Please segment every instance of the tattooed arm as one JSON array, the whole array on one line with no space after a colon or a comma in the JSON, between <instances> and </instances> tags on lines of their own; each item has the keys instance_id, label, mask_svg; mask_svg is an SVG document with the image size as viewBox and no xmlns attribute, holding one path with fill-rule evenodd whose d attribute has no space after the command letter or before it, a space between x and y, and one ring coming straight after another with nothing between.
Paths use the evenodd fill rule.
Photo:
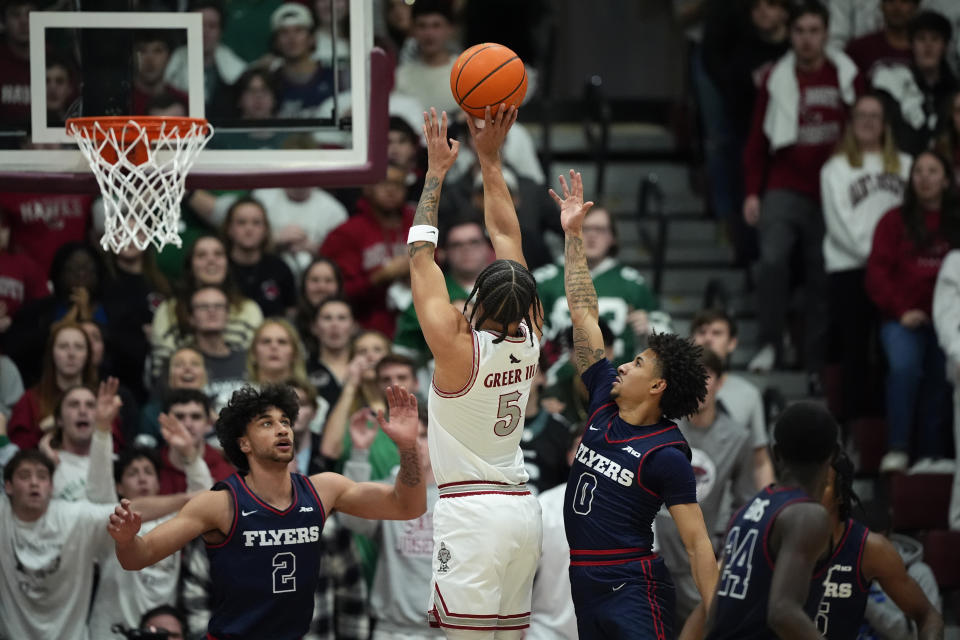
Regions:
<instances>
[{"instance_id":1,"label":"tattooed arm","mask_svg":"<svg viewBox=\"0 0 960 640\"><path fill-rule=\"evenodd\" d=\"M390 417L389 422L381 412L376 416L381 428L396 444L400 454L400 470L394 486L373 482L354 482L336 473L323 473L310 477L323 503L344 513L361 518L406 520L418 517L426 511L426 484L423 475L418 441L421 426L418 418L417 399L403 387L390 385L386 391Z\"/></svg>"},{"instance_id":2,"label":"tattooed arm","mask_svg":"<svg viewBox=\"0 0 960 640\"><path fill-rule=\"evenodd\" d=\"M561 222L565 235L565 290L573 328L573 360L577 370L581 374L596 362L604 358L604 346L598 320L599 315L597 294L588 268L583 246L582 225L586 213L593 206L593 202L583 203L582 175L570 170L570 185L561 175L562 198L551 189L550 194L561 210Z\"/></svg>"},{"instance_id":3,"label":"tattooed arm","mask_svg":"<svg viewBox=\"0 0 960 640\"><path fill-rule=\"evenodd\" d=\"M469 335L469 326L460 311L451 304L443 273L434 258L435 247L431 242L417 241L409 244L411 287L415 309L425 339L435 358L440 354L450 352L451 340L458 336ZM445 111L439 119L434 108L429 114L425 114L424 134L428 150L428 168L425 178L425 184L413 221L414 225L438 226L438 206L443 179L456 159L459 143L447 139L447 119Z\"/></svg>"}]
</instances>

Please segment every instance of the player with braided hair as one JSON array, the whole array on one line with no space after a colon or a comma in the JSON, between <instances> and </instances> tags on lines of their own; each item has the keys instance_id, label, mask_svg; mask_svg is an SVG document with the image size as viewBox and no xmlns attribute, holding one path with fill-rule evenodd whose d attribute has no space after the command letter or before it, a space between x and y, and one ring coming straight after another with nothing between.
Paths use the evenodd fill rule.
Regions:
<instances>
[{"instance_id":1,"label":"player with braided hair","mask_svg":"<svg viewBox=\"0 0 960 640\"><path fill-rule=\"evenodd\" d=\"M890 540L852 518L854 506L861 503L853 488L855 466L845 452L841 451L835 457L822 503L828 510L832 526L831 555L813 576L805 609L816 625L822 637L828 640L856 640L863 621L871 581L877 580L881 588L906 616L916 622L919 640L942 639L943 627L942 618L914 579L908 574L902 558Z\"/></svg>"},{"instance_id":2,"label":"player with braided hair","mask_svg":"<svg viewBox=\"0 0 960 640\"><path fill-rule=\"evenodd\" d=\"M434 512L434 550L431 625L442 627L447 637L520 638L529 621L533 579L540 554L542 524L539 504L525 484L528 479L520 444L524 428L524 410L538 366L542 313L536 285L523 257L519 222L501 170L500 149L516 117L516 108L500 108L494 117L488 107L482 127L468 120L483 179L485 225L497 259L480 273L468 300L475 303L469 318L450 302L443 275L433 258L437 234L437 209L442 181L457 156L458 143L447 139L447 114L425 113L423 132L427 142L428 162L425 184L408 240L412 292L416 313L436 364L428 405L430 455L440 494Z\"/></svg>"},{"instance_id":3,"label":"player with braided hair","mask_svg":"<svg viewBox=\"0 0 960 640\"><path fill-rule=\"evenodd\" d=\"M551 189L550 194L559 206L565 237L565 289L573 327L573 360L590 395L588 425L572 466L564 504L565 529L571 551L570 578L580 638L673 638L674 586L662 559L652 552L654 516L666 504L690 558L692 576L704 603L712 596L718 573L714 553L697 499L690 447L673 420L696 412L706 395L706 372L700 360L701 348L674 334L652 334L647 349L616 369L604 356L597 295L586 261L582 232L583 221L593 202L584 203L581 175L571 170L569 183L561 176L562 198Z\"/></svg>"},{"instance_id":4,"label":"player with braided hair","mask_svg":"<svg viewBox=\"0 0 960 640\"><path fill-rule=\"evenodd\" d=\"M543 317L542 308L533 275L520 263L507 259L499 259L486 267L480 274L465 304L466 308L475 297L477 301L468 320L472 326L487 326L490 322L498 324L499 335L494 342L502 342L508 334L508 326L520 319L520 323L529 326L536 326L532 319Z\"/></svg>"}]
</instances>

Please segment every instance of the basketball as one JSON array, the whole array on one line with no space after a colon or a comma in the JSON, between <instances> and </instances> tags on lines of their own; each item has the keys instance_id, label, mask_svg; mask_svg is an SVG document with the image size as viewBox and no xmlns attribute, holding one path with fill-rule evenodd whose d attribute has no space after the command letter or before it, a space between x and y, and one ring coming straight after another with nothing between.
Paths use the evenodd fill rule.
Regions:
<instances>
[{"instance_id":1,"label":"basketball","mask_svg":"<svg viewBox=\"0 0 960 640\"><path fill-rule=\"evenodd\" d=\"M522 60L509 48L495 43L481 43L473 46L464 51L455 62L451 71L450 82L453 95L459 106L474 117L483 119L485 107L489 105L494 112L499 103L519 107L525 96L527 85L525 70Z\"/></svg>"}]
</instances>

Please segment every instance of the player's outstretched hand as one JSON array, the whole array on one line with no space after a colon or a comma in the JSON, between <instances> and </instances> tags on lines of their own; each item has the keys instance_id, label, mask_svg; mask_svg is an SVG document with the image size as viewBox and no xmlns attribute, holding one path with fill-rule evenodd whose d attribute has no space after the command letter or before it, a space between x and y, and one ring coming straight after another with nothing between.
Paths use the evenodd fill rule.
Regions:
<instances>
[{"instance_id":1,"label":"player's outstretched hand","mask_svg":"<svg viewBox=\"0 0 960 640\"><path fill-rule=\"evenodd\" d=\"M115 541L119 543L128 543L134 540L141 527L142 521L141 514L132 510L128 499L122 499L120 503L115 509L115 513L110 515L109 523L107 527L108 532Z\"/></svg>"},{"instance_id":2,"label":"player's outstretched hand","mask_svg":"<svg viewBox=\"0 0 960 640\"><path fill-rule=\"evenodd\" d=\"M482 127L477 124L472 116L467 115L467 122L476 152L480 159L496 158L512 125L517 121L518 109L512 105L508 108L505 104L497 105L496 112L492 111L490 106L485 107L485 113Z\"/></svg>"},{"instance_id":3,"label":"player's outstretched hand","mask_svg":"<svg viewBox=\"0 0 960 640\"><path fill-rule=\"evenodd\" d=\"M381 428L397 445L399 450L415 446L419 432L418 404L416 396L406 390L403 386L395 385L389 385L386 391L390 420L386 420L382 411L377 411L377 420Z\"/></svg>"},{"instance_id":4,"label":"player's outstretched hand","mask_svg":"<svg viewBox=\"0 0 960 640\"><path fill-rule=\"evenodd\" d=\"M586 214L594 204L592 201L584 203L583 198L583 186L581 174L571 169L569 173L570 183L568 184L564 177L560 175L559 180L563 197L558 196L553 189L548 190L550 195L560 208L561 216L561 224L564 231L568 233L572 232L579 233Z\"/></svg>"},{"instance_id":5,"label":"player's outstretched hand","mask_svg":"<svg viewBox=\"0 0 960 640\"><path fill-rule=\"evenodd\" d=\"M447 114L444 110L438 118L436 109L431 107L429 113L424 111L424 119L423 132L427 147L428 155L428 171L435 171L445 175L453 165L457 157L460 142L449 137L447 132L448 126Z\"/></svg>"}]
</instances>

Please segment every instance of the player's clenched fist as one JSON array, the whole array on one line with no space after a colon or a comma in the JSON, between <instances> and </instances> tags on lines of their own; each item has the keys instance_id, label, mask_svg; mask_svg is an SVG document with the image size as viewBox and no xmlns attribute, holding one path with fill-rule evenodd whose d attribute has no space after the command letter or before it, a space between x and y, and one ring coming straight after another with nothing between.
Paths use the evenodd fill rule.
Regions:
<instances>
[{"instance_id":1,"label":"player's clenched fist","mask_svg":"<svg viewBox=\"0 0 960 640\"><path fill-rule=\"evenodd\" d=\"M135 538L141 527L142 521L140 513L133 511L130 507L130 501L126 499L122 499L119 505L115 509L115 513L110 515L110 520L107 528L108 532L115 541L119 543L124 543L132 541Z\"/></svg>"}]
</instances>

